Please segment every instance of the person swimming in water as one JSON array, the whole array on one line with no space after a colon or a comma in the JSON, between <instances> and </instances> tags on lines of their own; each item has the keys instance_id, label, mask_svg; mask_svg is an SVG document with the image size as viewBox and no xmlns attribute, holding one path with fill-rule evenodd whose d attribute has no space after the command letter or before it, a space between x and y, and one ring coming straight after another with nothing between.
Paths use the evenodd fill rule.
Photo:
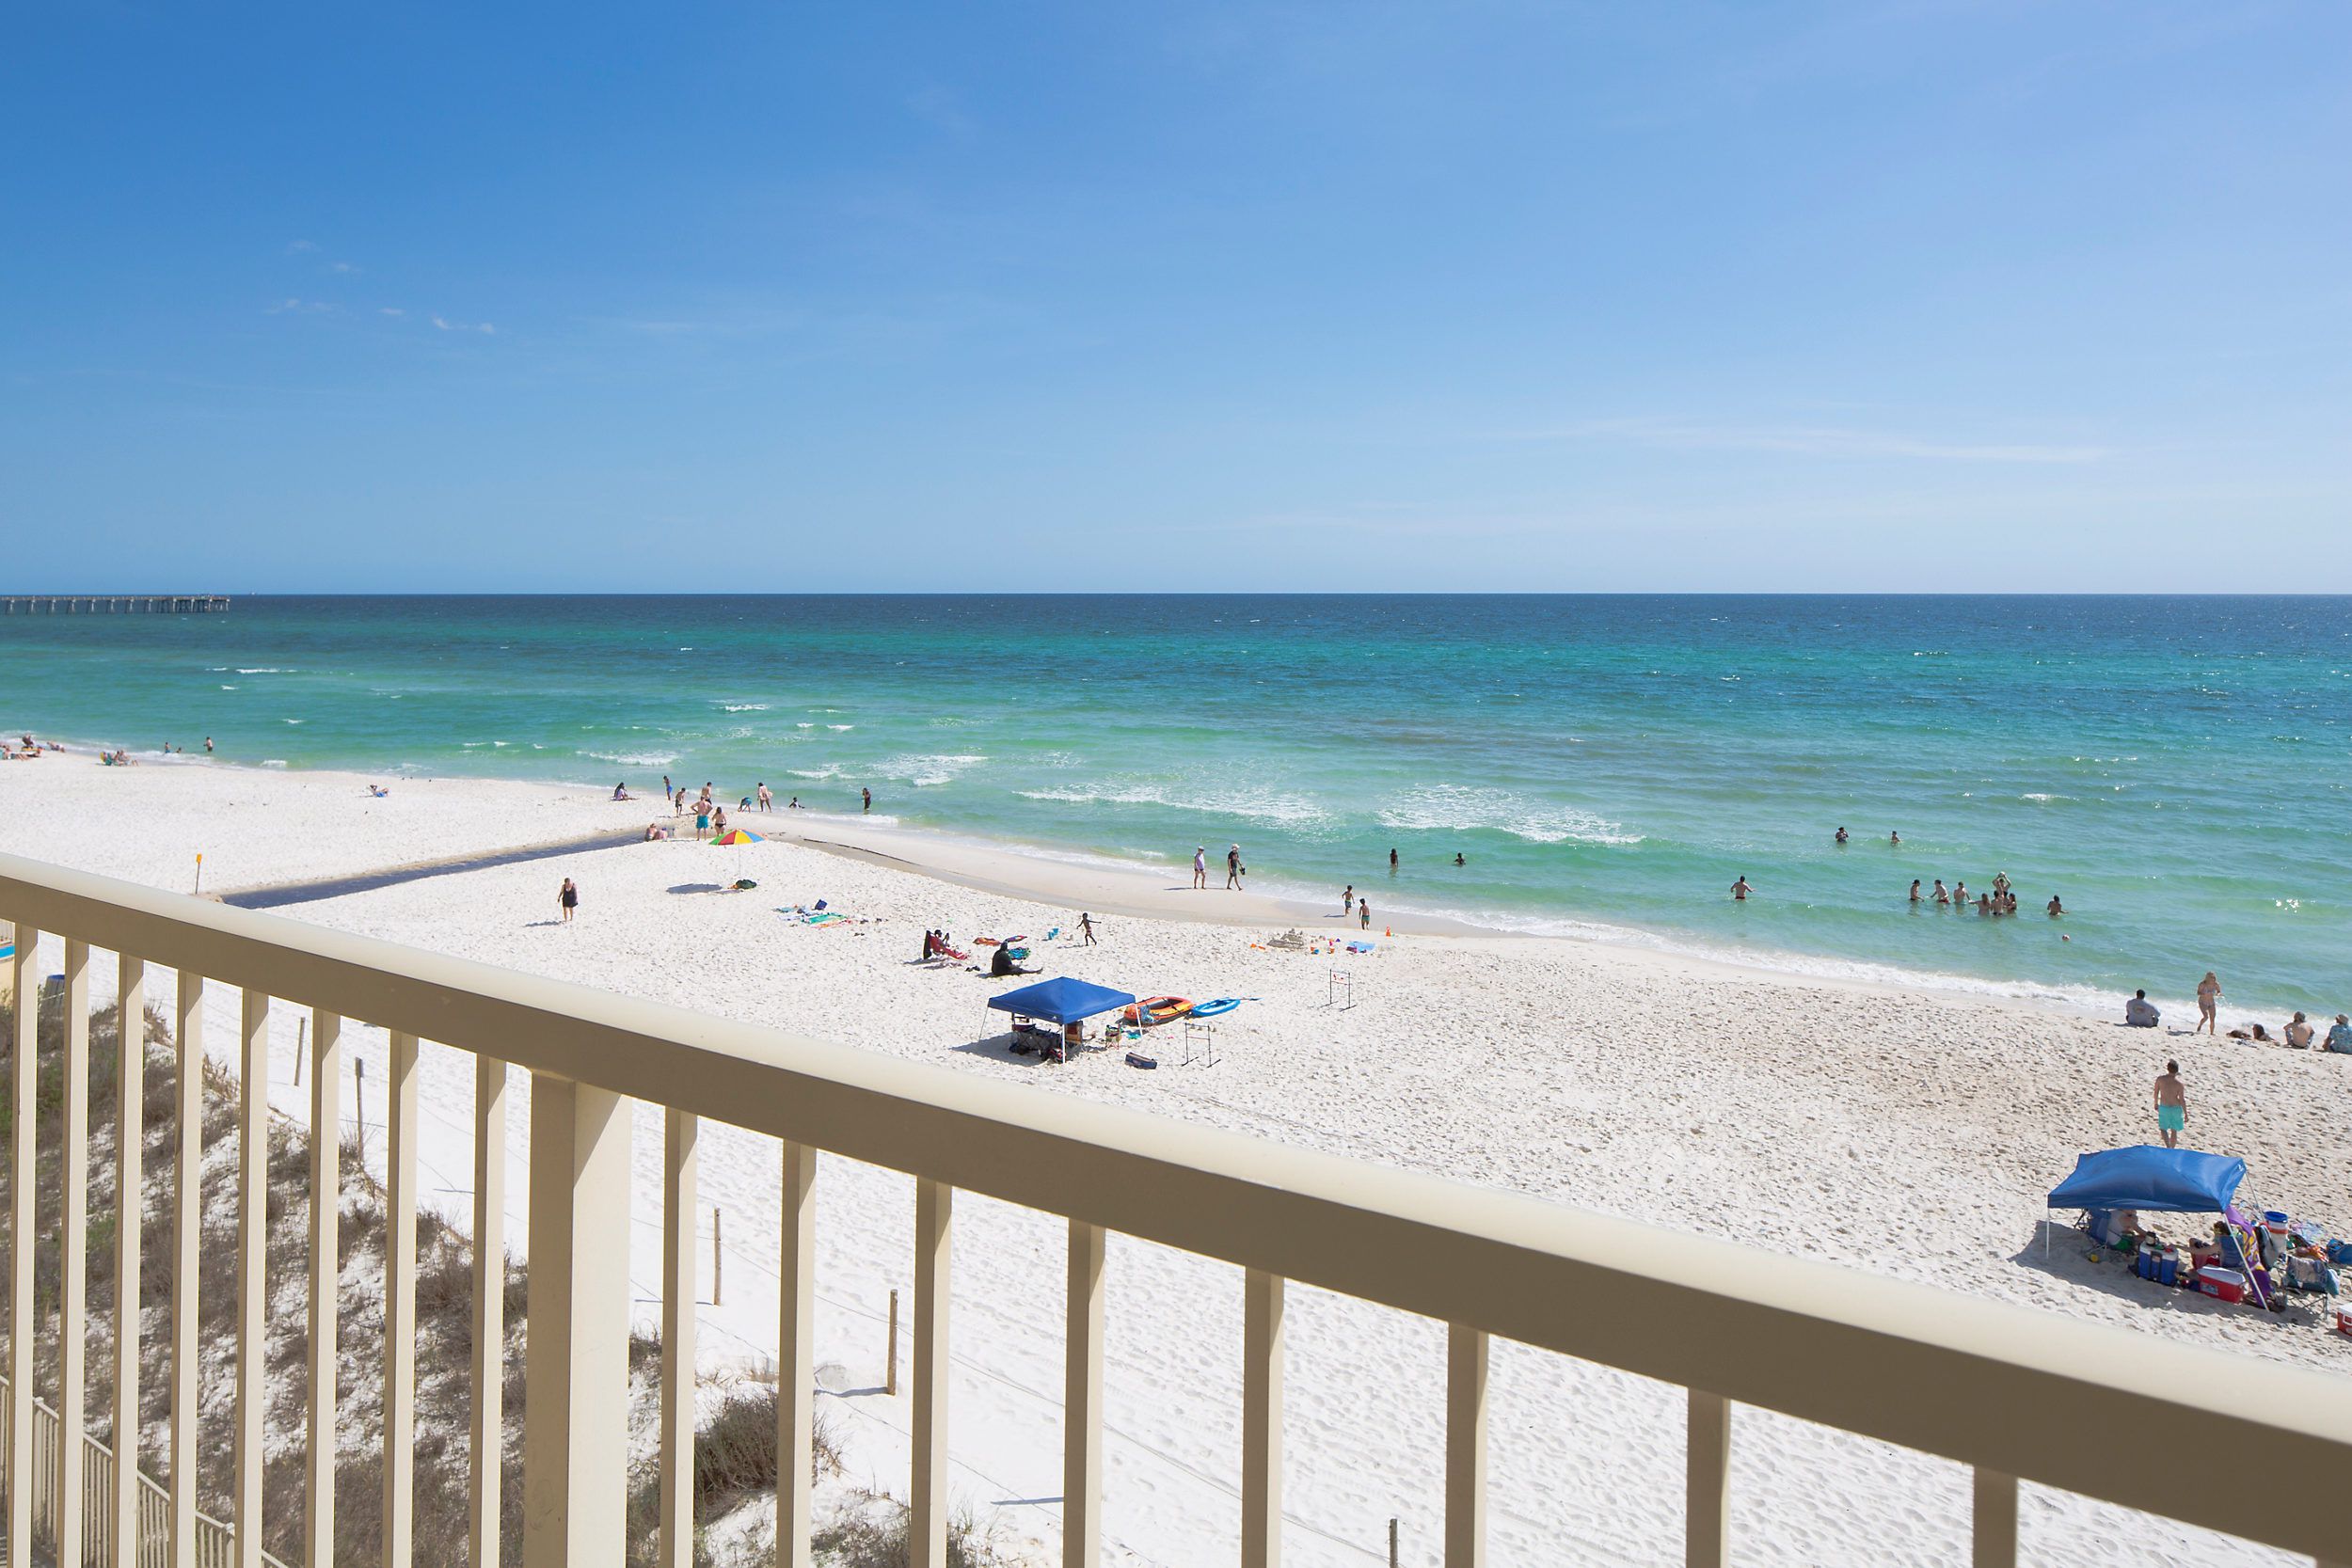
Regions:
<instances>
[{"instance_id":1,"label":"person swimming in water","mask_svg":"<svg viewBox=\"0 0 2352 1568\"><path fill-rule=\"evenodd\" d=\"M1746 901L1748 895L1754 890L1743 875L1731 887L1730 892L1736 901Z\"/></svg>"},{"instance_id":2,"label":"person swimming in water","mask_svg":"<svg viewBox=\"0 0 2352 1568\"><path fill-rule=\"evenodd\" d=\"M1909 902L1915 904L1922 902L1921 885L1921 879L1915 879L1910 887L1909 895Z\"/></svg>"},{"instance_id":3,"label":"person swimming in water","mask_svg":"<svg viewBox=\"0 0 2352 1568\"><path fill-rule=\"evenodd\" d=\"M1836 830L1835 842L1839 845L1846 845L1849 841L1848 830L1842 825Z\"/></svg>"},{"instance_id":4,"label":"person swimming in water","mask_svg":"<svg viewBox=\"0 0 2352 1568\"><path fill-rule=\"evenodd\" d=\"M1466 864L1466 860L1462 853L1457 851L1456 855L1454 856L1454 863L1456 866L1462 866Z\"/></svg>"},{"instance_id":5,"label":"person swimming in water","mask_svg":"<svg viewBox=\"0 0 2352 1568\"><path fill-rule=\"evenodd\" d=\"M1898 846L1901 843L1899 832L1891 831L1889 840L1891 846Z\"/></svg>"}]
</instances>

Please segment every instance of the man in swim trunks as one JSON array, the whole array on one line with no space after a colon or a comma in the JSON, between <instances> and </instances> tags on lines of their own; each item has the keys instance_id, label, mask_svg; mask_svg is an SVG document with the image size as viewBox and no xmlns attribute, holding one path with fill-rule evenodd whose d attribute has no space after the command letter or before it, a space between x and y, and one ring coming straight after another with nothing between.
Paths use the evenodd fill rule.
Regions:
<instances>
[{"instance_id":1,"label":"man in swim trunks","mask_svg":"<svg viewBox=\"0 0 2352 1568\"><path fill-rule=\"evenodd\" d=\"M2313 1037L2313 1030L2303 1012L2297 1011L2284 1032L2287 1045L2295 1049L2310 1049Z\"/></svg>"},{"instance_id":2,"label":"man in swim trunks","mask_svg":"<svg viewBox=\"0 0 2352 1568\"><path fill-rule=\"evenodd\" d=\"M1731 887L1730 892L1736 901L1745 901L1752 888L1742 875Z\"/></svg>"},{"instance_id":3,"label":"man in swim trunks","mask_svg":"<svg viewBox=\"0 0 2352 1568\"><path fill-rule=\"evenodd\" d=\"M1921 880L1915 879L1910 887L1909 899L1911 903L1916 904L1922 901L1921 887Z\"/></svg>"},{"instance_id":4,"label":"man in swim trunks","mask_svg":"<svg viewBox=\"0 0 2352 1568\"><path fill-rule=\"evenodd\" d=\"M2165 1072L2154 1081L2153 1094L2158 1124L2166 1148L2176 1148L2179 1135L2185 1131L2187 1116L2185 1085L2180 1078L2177 1061L2168 1060Z\"/></svg>"}]
</instances>

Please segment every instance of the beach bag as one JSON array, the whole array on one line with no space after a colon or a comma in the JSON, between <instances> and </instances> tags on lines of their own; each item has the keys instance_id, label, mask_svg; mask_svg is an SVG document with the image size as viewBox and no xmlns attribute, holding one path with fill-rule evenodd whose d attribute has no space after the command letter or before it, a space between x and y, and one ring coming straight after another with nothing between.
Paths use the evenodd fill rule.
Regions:
<instances>
[{"instance_id":1,"label":"beach bag","mask_svg":"<svg viewBox=\"0 0 2352 1568\"><path fill-rule=\"evenodd\" d=\"M2327 1244L2327 1253L2329 1261L2337 1264L2352 1265L2352 1243L2340 1240L2330 1240Z\"/></svg>"}]
</instances>

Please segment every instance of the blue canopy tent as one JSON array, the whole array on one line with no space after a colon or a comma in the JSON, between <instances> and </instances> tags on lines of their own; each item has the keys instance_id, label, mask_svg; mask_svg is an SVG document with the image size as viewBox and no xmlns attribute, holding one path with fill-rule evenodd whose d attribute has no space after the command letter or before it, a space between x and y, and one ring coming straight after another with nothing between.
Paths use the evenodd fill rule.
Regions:
<instances>
[{"instance_id":1,"label":"blue canopy tent","mask_svg":"<svg viewBox=\"0 0 2352 1568\"><path fill-rule=\"evenodd\" d=\"M2074 1172L2048 1194L2047 1208L2095 1211L2134 1210L2150 1212L2229 1214L2247 1170L2243 1159L2187 1149L2136 1146L2081 1154ZM2258 1284L2241 1258L2241 1270L2257 1300L2266 1303Z\"/></svg>"},{"instance_id":2,"label":"blue canopy tent","mask_svg":"<svg viewBox=\"0 0 2352 1568\"><path fill-rule=\"evenodd\" d=\"M2199 1151L2139 1145L2079 1155L2074 1172L2049 1194L2047 1206L2056 1209L2132 1209L2169 1212L2225 1212L2246 1175L2244 1160Z\"/></svg>"},{"instance_id":3,"label":"blue canopy tent","mask_svg":"<svg viewBox=\"0 0 2352 1568\"><path fill-rule=\"evenodd\" d=\"M986 1004L989 1009L1047 1020L1061 1025L1136 1003L1136 995L1069 977L1056 977L994 996Z\"/></svg>"}]
</instances>

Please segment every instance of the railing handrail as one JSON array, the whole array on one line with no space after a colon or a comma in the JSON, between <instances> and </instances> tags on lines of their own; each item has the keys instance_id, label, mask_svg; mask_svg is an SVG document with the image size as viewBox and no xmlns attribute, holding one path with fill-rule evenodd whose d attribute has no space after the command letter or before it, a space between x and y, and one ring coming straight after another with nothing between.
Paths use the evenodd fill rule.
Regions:
<instances>
[{"instance_id":1,"label":"railing handrail","mask_svg":"<svg viewBox=\"0 0 2352 1568\"><path fill-rule=\"evenodd\" d=\"M2352 1383L2333 1375L1851 1270L1020 1086L8 856L0 856L0 907L29 925L458 1048L493 1050L513 1064L1290 1279L2025 1479L2324 1558L2342 1544L2332 1510L2280 1500L2328 1497L2352 1465ZM2200 1433L2197 1482L2182 1484L2178 1421L2194 1418Z\"/></svg>"},{"instance_id":2,"label":"railing handrail","mask_svg":"<svg viewBox=\"0 0 2352 1568\"><path fill-rule=\"evenodd\" d=\"M115 1470L113 1450L104 1443L86 1432L83 1440L85 1449L103 1463L84 1469L85 1505L91 1498L110 1496ZM194 1516L200 1555L233 1555L235 1528L198 1510ZM42 1440L54 1446L61 1420L55 1407L36 1395L32 1402ZM134 1472L143 1496L160 1505L168 1505L169 1494L164 1486L140 1469ZM54 1463L36 1481L51 1495L57 1484ZM14 1397L8 1376L0 1373L0 1408ZM265 1550L261 1554L264 1568L286 1568L285 1564ZM5 1454L9 1436L8 1424L0 1421L0 1456ZM47 1499L54 1519L58 1499L53 1494ZM97 1539L91 1540L89 1556L96 1556Z\"/></svg>"}]
</instances>

